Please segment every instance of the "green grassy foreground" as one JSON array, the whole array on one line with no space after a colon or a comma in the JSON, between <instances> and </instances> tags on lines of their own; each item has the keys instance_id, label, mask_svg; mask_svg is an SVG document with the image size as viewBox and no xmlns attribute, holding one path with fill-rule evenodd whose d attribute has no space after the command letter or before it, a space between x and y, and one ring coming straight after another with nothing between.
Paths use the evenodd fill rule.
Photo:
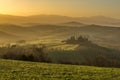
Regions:
<instances>
[{"instance_id":1,"label":"green grassy foreground","mask_svg":"<svg viewBox=\"0 0 120 80\"><path fill-rule=\"evenodd\" d=\"M120 80L120 69L114 68L103 68L95 67L83 66L69 65L53 64L42 63L26 62L22 61L6 60L0 59L0 80Z\"/></svg>"}]
</instances>

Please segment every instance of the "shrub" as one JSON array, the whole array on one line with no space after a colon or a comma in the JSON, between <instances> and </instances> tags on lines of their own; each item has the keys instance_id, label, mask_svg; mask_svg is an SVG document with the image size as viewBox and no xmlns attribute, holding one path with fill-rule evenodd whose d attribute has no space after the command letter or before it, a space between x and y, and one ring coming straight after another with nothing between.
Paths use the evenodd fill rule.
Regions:
<instances>
[{"instance_id":1,"label":"shrub","mask_svg":"<svg viewBox=\"0 0 120 80\"><path fill-rule=\"evenodd\" d=\"M47 47L43 46L40 47L36 46L32 46L29 48L30 47L25 48L27 47L22 47L16 46L18 47L10 48L6 48L6 53L2 54L2 58L5 59L21 60L28 61L43 62L50 62L50 59L45 51L45 48Z\"/></svg>"}]
</instances>

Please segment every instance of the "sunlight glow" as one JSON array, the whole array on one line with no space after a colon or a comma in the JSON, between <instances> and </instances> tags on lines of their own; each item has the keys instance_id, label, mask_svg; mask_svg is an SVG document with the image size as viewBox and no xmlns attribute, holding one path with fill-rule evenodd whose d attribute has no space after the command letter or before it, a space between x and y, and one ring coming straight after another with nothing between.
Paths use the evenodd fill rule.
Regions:
<instances>
[{"instance_id":1,"label":"sunlight glow","mask_svg":"<svg viewBox=\"0 0 120 80\"><path fill-rule=\"evenodd\" d=\"M75 16L87 16L104 15L116 17L120 17L119 5L120 1L118 0L111 1L107 0L71 0L67 1L63 0L0 0L0 14L5 14L16 15L20 15L24 16L28 15L43 14L54 14L58 15Z\"/></svg>"}]
</instances>

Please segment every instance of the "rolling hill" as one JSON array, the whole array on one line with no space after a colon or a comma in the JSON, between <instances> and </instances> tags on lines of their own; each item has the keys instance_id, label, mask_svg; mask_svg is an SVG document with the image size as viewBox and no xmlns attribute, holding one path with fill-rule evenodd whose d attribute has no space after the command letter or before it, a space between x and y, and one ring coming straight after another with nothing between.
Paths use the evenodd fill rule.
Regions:
<instances>
[{"instance_id":1,"label":"rolling hill","mask_svg":"<svg viewBox=\"0 0 120 80\"><path fill-rule=\"evenodd\" d=\"M6 15L2 15L1 13L0 18L0 23L5 23L20 24L28 24L28 25L32 23L34 24L35 23L51 24L55 24L67 22L75 21L87 24L93 24L102 25L111 26L115 26L120 27L120 19L110 18L112 17L100 16L85 17L70 17L66 16L54 15L40 15L26 16L20 16Z\"/></svg>"},{"instance_id":2,"label":"rolling hill","mask_svg":"<svg viewBox=\"0 0 120 80\"><path fill-rule=\"evenodd\" d=\"M22 40L34 40L39 39L43 40L47 39L49 40L60 39L62 40L67 38L73 35L77 36L82 35L89 36L89 39L93 41L93 42L103 46L111 47L113 48L120 49L120 40L119 36L120 32L120 28L118 27L101 26L99 25L84 25L79 27L77 26L72 26L58 25L60 24L56 25L46 25L42 24L44 25L39 24L38 26L38 24L30 25L26 27L26 26L15 25L11 24L1 24L0 27L0 31L1 31L0 35L1 35L0 39L5 41L3 42L6 42L6 40L12 41L15 40L13 41ZM6 37L3 36L5 35Z\"/></svg>"},{"instance_id":3,"label":"rolling hill","mask_svg":"<svg viewBox=\"0 0 120 80\"><path fill-rule=\"evenodd\" d=\"M0 80L15 80L17 79L22 80L20 79L25 80L42 80L40 79L45 80L67 80L65 79L70 80L92 80L90 79L95 80L120 80L120 69L114 68L106 68L94 67L84 66L68 65L54 64L40 63L28 62L20 61L10 60L6 60L0 59Z\"/></svg>"},{"instance_id":4,"label":"rolling hill","mask_svg":"<svg viewBox=\"0 0 120 80\"><path fill-rule=\"evenodd\" d=\"M1 31L0 32L0 43L6 41L13 40L13 42L16 37L17 39L17 36L12 34Z\"/></svg>"}]
</instances>

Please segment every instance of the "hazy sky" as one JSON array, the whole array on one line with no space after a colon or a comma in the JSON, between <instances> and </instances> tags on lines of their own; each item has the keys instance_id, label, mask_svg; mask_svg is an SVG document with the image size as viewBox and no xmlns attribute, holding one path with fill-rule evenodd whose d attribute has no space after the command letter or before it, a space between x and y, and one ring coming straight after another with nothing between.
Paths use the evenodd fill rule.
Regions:
<instances>
[{"instance_id":1,"label":"hazy sky","mask_svg":"<svg viewBox=\"0 0 120 80\"><path fill-rule=\"evenodd\" d=\"M0 14L4 14L21 15L26 15L43 14L54 14L58 15L75 16L92 16L101 15L113 17L120 18L120 0L0 0Z\"/></svg>"}]
</instances>

